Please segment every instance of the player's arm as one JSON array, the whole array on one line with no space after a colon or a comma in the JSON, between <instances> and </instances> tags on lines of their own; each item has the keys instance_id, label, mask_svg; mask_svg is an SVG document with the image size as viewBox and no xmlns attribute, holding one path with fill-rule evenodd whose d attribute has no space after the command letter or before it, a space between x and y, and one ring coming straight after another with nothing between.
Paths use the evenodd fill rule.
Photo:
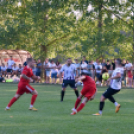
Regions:
<instances>
[{"instance_id":1,"label":"player's arm","mask_svg":"<svg viewBox=\"0 0 134 134\"><path fill-rule=\"evenodd\" d=\"M75 82L81 81L87 78L85 77L87 76L81 76L75 80L77 81Z\"/></svg>"},{"instance_id":2,"label":"player's arm","mask_svg":"<svg viewBox=\"0 0 134 134\"><path fill-rule=\"evenodd\" d=\"M30 78L24 74L22 74L21 77L23 77L25 79L30 81L32 79Z\"/></svg>"},{"instance_id":3,"label":"player's arm","mask_svg":"<svg viewBox=\"0 0 134 134\"><path fill-rule=\"evenodd\" d=\"M111 79L116 79L121 78L121 73L118 72L116 76L115 77L111 77Z\"/></svg>"},{"instance_id":4,"label":"player's arm","mask_svg":"<svg viewBox=\"0 0 134 134\"><path fill-rule=\"evenodd\" d=\"M35 80L39 80L42 79L38 76L33 75L31 78Z\"/></svg>"}]
</instances>

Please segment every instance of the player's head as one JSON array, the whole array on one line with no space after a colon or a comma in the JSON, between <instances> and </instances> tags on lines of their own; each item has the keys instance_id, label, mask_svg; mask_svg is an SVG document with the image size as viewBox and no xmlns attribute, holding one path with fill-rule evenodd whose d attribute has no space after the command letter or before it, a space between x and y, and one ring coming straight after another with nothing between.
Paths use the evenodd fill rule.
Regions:
<instances>
[{"instance_id":1,"label":"player's head","mask_svg":"<svg viewBox=\"0 0 134 134\"><path fill-rule=\"evenodd\" d=\"M85 75L83 76L89 76L89 74L85 72L82 72L81 75L81 76Z\"/></svg>"},{"instance_id":2,"label":"player's head","mask_svg":"<svg viewBox=\"0 0 134 134\"><path fill-rule=\"evenodd\" d=\"M72 63L72 62L71 58L68 58L67 60L67 64L69 67Z\"/></svg>"},{"instance_id":3,"label":"player's head","mask_svg":"<svg viewBox=\"0 0 134 134\"><path fill-rule=\"evenodd\" d=\"M115 61L115 65L117 66L121 66L122 64L122 60L119 58L118 57Z\"/></svg>"},{"instance_id":4,"label":"player's head","mask_svg":"<svg viewBox=\"0 0 134 134\"><path fill-rule=\"evenodd\" d=\"M34 62L33 58L27 58L27 62L26 60L28 66L33 67L34 67Z\"/></svg>"}]
</instances>

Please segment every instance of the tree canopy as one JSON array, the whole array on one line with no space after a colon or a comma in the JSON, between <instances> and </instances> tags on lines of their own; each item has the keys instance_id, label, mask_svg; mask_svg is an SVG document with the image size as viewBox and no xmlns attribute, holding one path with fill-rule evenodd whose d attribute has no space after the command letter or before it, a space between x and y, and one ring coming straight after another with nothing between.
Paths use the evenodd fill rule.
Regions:
<instances>
[{"instance_id":1,"label":"tree canopy","mask_svg":"<svg viewBox=\"0 0 134 134\"><path fill-rule=\"evenodd\" d=\"M8 1L8 0L0 1L0 40L0 49L22 49L30 51L34 58L44 58L46 57L53 58L59 55L63 57L71 57L78 58L84 55L90 59L101 58L114 58L119 57L128 59L133 60L134 58L134 4L133 0L94 0L43 0L18 0L20 1L12 0Z\"/></svg>"}]
</instances>

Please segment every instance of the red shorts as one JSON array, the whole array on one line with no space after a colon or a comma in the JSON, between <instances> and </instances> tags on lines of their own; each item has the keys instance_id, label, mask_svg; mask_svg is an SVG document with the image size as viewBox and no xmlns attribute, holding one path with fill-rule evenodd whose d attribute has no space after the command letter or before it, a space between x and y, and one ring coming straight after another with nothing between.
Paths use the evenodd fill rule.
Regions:
<instances>
[{"instance_id":1,"label":"red shorts","mask_svg":"<svg viewBox=\"0 0 134 134\"><path fill-rule=\"evenodd\" d=\"M88 98L88 100L90 100L92 96L96 93L96 88L95 88L88 86L84 86L82 90L81 89L81 93L83 96Z\"/></svg>"},{"instance_id":2,"label":"red shorts","mask_svg":"<svg viewBox=\"0 0 134 134\"><path fill-rule=\"evenodd\" d=\"M18 89L16 93L16 94L23 95L24 93L28 93L26 94L31 93L35 90L32 86L31 86L28 84L23 83L19 83L18 85Z\"/></svg>"}]
</instances>

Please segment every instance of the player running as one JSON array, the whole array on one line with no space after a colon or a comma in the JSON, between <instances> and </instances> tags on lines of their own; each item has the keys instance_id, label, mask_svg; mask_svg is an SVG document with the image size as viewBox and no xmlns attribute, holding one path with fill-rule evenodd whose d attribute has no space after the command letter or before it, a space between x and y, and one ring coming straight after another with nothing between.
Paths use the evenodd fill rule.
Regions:
<instances>
[{"instance_id":1,"label":"player running","mask_svg":"<svg viewBox=\"0 0 134 134\"><path fill-rule=\"evenodd\" d=\"M61 77L63 72L64 72L64 76L63 81L61 95L61 102L63 102L63 100L65 92L67 86L70 85L70 87L74 89L76 95L78 98L79 94L77 88L75 84L75 72L76 74L76 78L78 75L78 73L76 68L75 65L72 64L72 60L69 58L68 57L67 62L61 69L60 71L60 75Z\"/></svg>"},{"instance_id":2,"label":"player running","mask_svg":"<svg viewBox=\"0 0 134 134\"><path fill-rule=\"evenodd\" d=\"M115 108L116 106L115 113L116 113L118 112L121 106L119 106L121 105L117 103L113 97L113 95L118 93L119 92L121 88L121 84L122 80L121 78L122 68L122 63L121 58L120 60L119 58L115 60L115 65L116 67L114 71L113 72L112 77L108 79L108 82L110 82L110 87L105 91L101 97L100 101L99 112L100 113L94 114L92 115L102 115L102 111L104 107L105 101L107 99L109 99L113 104L114 102Z\"/></svg>"},{"instance_id":3,"label":"player running","mask_svg":"<svg viewBox=\"0 0 134 134\"><path fill-rule=\"evenodd\" d=\"M36 100L38 93L34 88L29 85L29 83L33 81L34 80L40 80L40 77L39 76L35 76L33 73L31 68L34 66L34 62L32 58L28 58L27 61L27 66L23 69L21 79L20 77L20 81L18 85L18 89L15 95L10 101L5 110L10 110L10 108L13 104L15 102L19 99L19 97L23 95L25 92L28 93L32 94L31 103L29 110L37 111L37 109L33 107L33 105Z\"/></svg>"},{"instance_id":4,"label":"player running","mask_svg":"<svg viewBox=\"0 0 134 134\"><path fill-rule=\"evenodd\" d=\"M96 92L96 85L94 80L89 76L87 76L89 75L83 72L81 75L82 76L77 79L78 81L82 81L83 83L83 90L82 88L81 93L80 95L77 99L75 103L75 107L71 110L74 111L70 114L73 115L74 115L84 108L85 104L90 100L93 100L95 96ZM84 98L81 104L80 103L83 97L84 97ZM80 105L78 108L79 103Z\"/></svg>"}]
</instances>

